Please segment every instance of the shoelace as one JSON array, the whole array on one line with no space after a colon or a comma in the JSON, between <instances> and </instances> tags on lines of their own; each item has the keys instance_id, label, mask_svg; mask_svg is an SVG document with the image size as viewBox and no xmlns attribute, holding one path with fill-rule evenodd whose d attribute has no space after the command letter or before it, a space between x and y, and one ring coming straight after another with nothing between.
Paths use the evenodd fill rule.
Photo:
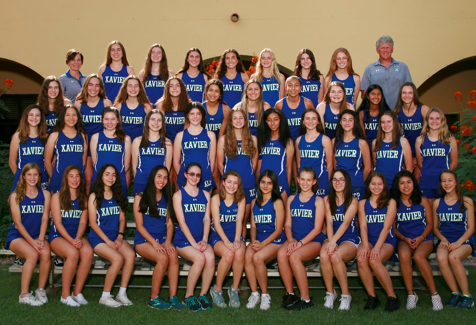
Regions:
<instances>
[{"instance_id":1,"label":"shoelace","mask_svg":"<svg viewBox=\"0 0 476 325\"><path fill-rule=\"evenodd\" d=\"M194 305L198 304L198 301L196 297L192 297L190 298L186 301L187 308L188 307L190 307Z\"/></svg>"}]
</instances>

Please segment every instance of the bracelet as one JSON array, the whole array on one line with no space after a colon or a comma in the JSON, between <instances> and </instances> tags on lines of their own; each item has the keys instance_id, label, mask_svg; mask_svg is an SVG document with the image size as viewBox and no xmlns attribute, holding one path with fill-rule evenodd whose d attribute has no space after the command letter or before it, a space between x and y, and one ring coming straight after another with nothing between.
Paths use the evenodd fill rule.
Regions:
<instances>
[{"instance_id":1,"label":"bracelet","mask_svg":"<svg viewBox=\"0 0 476 325\"><path fill-rule=\"evenodd\" d=\"M304 245L301 239L299 242L300 244L301 242L301 247L305 246Z\"/></svg>"},{"instance_id":2,"label":"bracelet","mask_svg":"<svg viewBox=\"0 0 476 325\"><path fill-rule=\"evenodd\" d=\"M124 238L124 233L123 232L119 232L118 235L122 235Z\"/></svg>"},{"instance_id":3,"label":"bracelet","mask_svg":"<svg viewBox=\"0 0 476 325\"><path fill-rule=\"evenodd\" d=\"M424 236L422 235L424 234L420 235L423 239L424 241L426 237Z\"/></svg>"}]
</instances>

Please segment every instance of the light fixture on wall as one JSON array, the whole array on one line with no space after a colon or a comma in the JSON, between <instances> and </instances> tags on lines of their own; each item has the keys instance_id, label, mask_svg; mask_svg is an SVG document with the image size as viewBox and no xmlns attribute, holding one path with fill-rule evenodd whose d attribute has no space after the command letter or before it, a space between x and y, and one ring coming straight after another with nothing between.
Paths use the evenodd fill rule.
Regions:
<instances>
[{"instance_id":1,"label":"light fixture on wall","mask_svg":"<svg viewBox=\"0 0 476 325\"><path fill-rule=\"evenodd\" d=\"M236 21L237 23L239 19L239 15L237 13L233 13L230 18L232 22L236 23Z\"/></svg>"}]
</instances>

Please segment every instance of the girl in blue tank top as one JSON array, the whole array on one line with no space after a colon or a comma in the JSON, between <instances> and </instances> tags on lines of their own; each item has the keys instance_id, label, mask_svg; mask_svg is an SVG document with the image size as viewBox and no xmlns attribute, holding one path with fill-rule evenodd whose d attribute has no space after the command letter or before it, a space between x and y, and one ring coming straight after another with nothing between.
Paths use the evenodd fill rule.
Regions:
<instances>
[{"instance_id":1,"label":"girl in blue tank top","mask_svg":"<svg viewBox=\"0 0 476 325\"><path fill-rule=\"evenodd\" d=\"M91 229L88 239L96 254L112 263L106 274L103 291L99 303L109 307L129 306L133 304L128 298L126 292L128 283L134 267L135 253L128 243L124 238L124 232L126 224L125 212L127 208L127 198L122 191L118 169L112 164L105 164L99 170L97 174L97 178L94 182L88 204L89 221ZM116 277L122 268L120 288L115 301L110 293ZM107 120L103 114L103 121Z\"/></svg>"},{"instance_id":2,"label":"girl in blue tank top","mask_svg":"<svg viewBox=\"0 0 476 325\"><path fill-rule=\"evenodd\" d=\"M401 136L401 129L396 115L391 111L385 111L380 118L378 135L372 144L372 153L374 168L374 170L383 174L389 189L391 188L391 185L396 174L400 171L404 169L411 171L413 170L411 154L411 149L407 139Z\"/></svg>"},{"instance_id":3,"label":"girl in blue tank top","mask_svg":"<svg viewBox=\"0 0 476 325\"><path fill-rule=\"evenodd\" d=\"M238 294L240 281L242 277L244 265L244 257L246 246L242 236L243 228L247 228L243 221L246 204L246 199L240 175L236 170L229 170L223 176L222 183L220 187L219 194L214 195L211 201L212 222L210 236L210 244L214 249L215 255L221 258L217 268L216 284L209 290L213 300L213 303L219 307L227 307L223 295L223 282L231 267L233 271L233 284L228 290L228 294L230 298L229 305L234 308L240 307L240 302Z\"/></svg>"},{"instance_id":4,"label":"girl in blue tank top","mask_svg":"<svg viewBox=\"0 0 476 325\"><path fill-rule=\"evenodd\" d=\"M204 98L204 92L205 86L211 76L208 73L205 69L201 52L198 48L190 48L186 55L184 64L177 74L177 77L181 79L186 86L186 90L191 101L203 102Z\"/></svg>"},{"instance_id":5,"label":"girl in blue tank top","mask_svg":"<svg viewBox=\"0 0 476 325\"><path fill-rule=\"evenodd\" d=\"M278 177L274 171L268 169L262 172L258 180L258 186L257 197L252 203L251 227L250 231L251 235L251 239L250 243L247 247L245 255L245 271L251 291L251 295L246 306L248 309L252 309L261 301L260 310L268 310L271 305L271 298L268 292L267 269L265 263L276 258L279 249L286 239L286 236L283 230L285 215L284 203L279 190ZM258 292L258 282L262 292L261 298Z\"/></svg>"},{"instance_id":6,"label":"girl in blue tank top","mask_svg":"<svg viewBox=\"0 0 476 325\"><path fill-rule=\"evenodd\" d=\"M287 240L281 247L278 252L278 263L280 274L286 289L286 294L283 298L283 307L291 310L296 309L298 310L313 306L312 300L309 295L309 289L307 279L306 269L302 263L295 263L293 261L305 262L315 259L320 253L321 246L326 238L323 231L325 212L324 200L316 195L317 187L317 177L315 171L309 167L303 167L299 173L297 181L299 185L299 193L289 197L286 209L286 218L284 228ZM300 300L294 293L293 281L293 274L297 281L301 298ZM293 259L292 265L290 259Z\"/></svg>"},{"instance_id":7,"label":"girl in blue tank top","mask_svg":"<svg viewBox=\"0 0 476 325\"><path fill-rule=\"evenodd\" d=\"M248 82L249 78L245 71L240 55L235 49L227 49L221 56L215 76L215 78L220 80L223 84L223 91L222 98L225 103L231 108L241 101L245 83Z\"/></svg>"},{"instance_id":8,"label":"girl in blue tank top","mask_svg":"<svg viewBox=\"0 0 476 325\"><path fill-rule=\"evenodd\" d=\"M356 120L358 115L353 111L349 110L345 110L341 116L337 128L336 137L333 141L335 164L335 169L343 169L349 173L352 183L352 193L358 200L362 200L365 192L365 181L368 175L371 171L371 159L369 147L359 123Z\"/></svg>"},{"instance_id":9,"label":"girl in blue tank top","mask_svg":"<svg viewBox=\"0 0 476 325\"><path fill-rule=\"evenodd\" d=\"M22 273L25 272L21 282L21 292L19 298L20 303L28 304L34 306L40 306L49 301L44 290L48 277L51 264L50 247L45 238L46 231L48 226L48 220L50 209L50 193L40 188L41 175L41 171L38 165L32 162L25 165L20 176L19 185L10 195L9 200L13 223L8 232L5 247L6 250L10 249L21 258L26 260L23 266ZM35 292L35 297L29 293L30 280L33 274L38 259L40 259L38 284L38 288Z\"/></svg>"},{"instance_id":10,"label":"girl in blue tank top","mask_svg":"<svg viewBox=\"0 0 476 325\"><path fill-rule=\"evenodd\" d=\"M125 134L120 123L120 118L119 111L113 107L106 107L103 112L102 118L104 130L94 135L91 140L91 152L93 167L92 184L96 179L98 172L103 165L108 164L112 164L117 168L118 172L117 176L123 189L124 196L127 196L128 181L126 177L126 172L130 169L131 155L131 144L130 137Z\"/></svg>"},{"instance_id":11,"label":"girl in blue tank top","mask_svg":"<svg viewBox=\"0 0 476 325\"><path fill-rule=\"evenodd\" d=\"M256 72L250 77L253 79L257 79L261 83L263 95L263 100L268 103L271 107L275 107L275 105L280 99L284 97L285 89L284 90L285 79L284 75L280 73L274 53L271 49L266 48L261 51L256 64Z\"/></svg>"},{"instance_id":12,"label":"girl in blue tank top","mask_svg":"<svg viewBox=\"0 0 476 325\"><path fill-rule=\"evenodd\" d=\"M184 307L179 301L177 295L177 290L179 271L178 255L172 242L173 232L173 221L174 213L170 194L169 173L166 167L162 165L158 165L152 168L143 191L135 196L133 209L136 225L136 231L134 241L134 249L141 256L156 263L152 277L152 282L151 295L148 301L148 306L153 308L162 309L168 309L172 306L178 310ZM170 298L165 301L159 296L160 289L163 277L166 271L169 279L169 288Z\"/></svg>"},{"instance_id":13,"label":"girl in blue tank top","mask_svg":"<svg viewBox=\"0 0 476 325\"><path fill-rule=\"evenodd\" d=\"M12 137L10 144L9 164L14 177L11 192L16 188L23 168L27 163L34 162L40 167L41 173L40 180L42 189L46 189L48 185L48 178L44 163L44 151L47 138L45 117L39 105L29 105L23 112L19 124L18 130Z\"/></svg>"},{"instance_id":14,"label":"girl in blue tank top","mask_svg":"<svg viewBox=\"0 0 476 325\"><path fill-rule=\"evenodd\" d=\"M212 176L215 167L216 155L216 140L214 132L205 130L206 114L204 107L199 102L193 102L188 104L185 110L185 115L190 126L182 132L178 134L174 143L174 156L173 160L174 168L177 174L177 182L180 189L186 184L186 178L184 172L187 166L192 162L197 163L202 167L202 175L199 186L203 190L210 192L215 185Z\"/></svg>"},{"instance_id":15,"label":"girl in blue tank top","mask_svg":"<svg viewBox=\"0 0 476 325\"><path fill-rule=\"evenodd\" d=\"M103 81L107 98L113 103L114 103L121 87L125 79L130 75L135 75L134 69L129 65L125 49L122 43L118 41L113 41L108 45L106 59L99 69L98 75Z\"/></svg>"},{"instance_id":16,"label":"girl in blue tank top","mask_svg":"<svg viewBox=\"0 0 476 325\"><path fill-rule=\"evenodd\" d=\"M164 165L169 171L172 163L172 144L170 140L166 138L165 129L165 118L162 112L157 109L154 109L146 115L144 130L144 135L136 138L132 144L132 169L134 177L134 195L136 195L144 190L147 180L152 169L158 165Z\"/></svg>"},{"instance_id":17,"label":"girl in blue tank top","mask_svg":"<svg viewBox=\"0 0 476 325\"><path fill-rule=\"evenodd\" d=\"M143 134L146 114L151 111L152 107L148 99L143 86L138 77L134 76L128 76L125 80L121 88L114 104L115 107L120 110L122 126L126 134L130 137L132 141Z\"/></svg>"},{"instance_id":18,"label":"girl in blue tank top","mask_svg":"<svg viewBox=\"0 0 476 325\"><path fill-rule=\"evenodd\" d=\"M301 123L301 119L303 114L306 109L310 108L314 108L312 101L304 97L300 96L300 91L302 87L300 79L296 76L290 76L286 81L286 88L288 96L277 102L276 108L281 109L286 117L286 118L290 131L293 142L300 136Z\"/></svg>"},{"instance_id":19,"label":"girl in blue tank top","mask_svg":"<svg viewBox=\"0 0 476 325\"><path fill-rule=\"evenodd\" d=\"M48 188L51 192L55 193L59 191L61 187L63 174L66 168L71 165L77 165L84 174L84 167L86 162L88 147L87 136L84 129L80 114L76 107L72 106L68 106L59 114L57 125L49 137L45 149L45 166L50 177L49 187Z\"/></svg>"},{"instance_id":20,"label":"girl in blue tank top","mask_svg":"<svg viewBox=\"0 0 476 325\"><path fill-rule=\"evenodd\" d=\"M45 116L46 121L47 133L50 134L56 125L59 115L61 111L64 107L68 105L72 105L72 102L64 96L63 90L58 79L54 76L49 76L45 78L45 79L41 87L41 90L38 96L37 101L37 105L41 107L43 112Z\"/></svg>"},{"instance_id":21,"label":"girl in blue tank top","mask_svg":"<svg viewBox=\"0 0 476 325\"><path fill-rule=\"evenodd\" d=\"M214 275L215 269L215 256L212 248L208 243L208 239L210 231L210 194L198 187L203 174L202 169L198 163L190 163L184 170L186 181L185 186L175 193L173 197L173 205L178 224L175 231L174 243L180 256L193 263L189 271L186 291L183 302L191 311L206 310L211 308L207 293ZM194 296L195 286L200 276L202 277L201 289L198 299Z\"/></svg>"},{"instance_id":22,"label":"girl in blue tank top","mask_svg":"<svg viewBox=\"0 0 476 325\"><path fill-rule=\"evenodd\" d=\"M333 82L339 82L344 84L345 88L345 93L348 101L351 105L355 106L360 90L361 83L360 76L354 72L352 65L352 60L349 52L344 48L339 48L334 51L332 56L329 70L326 76L325 81L326 87Z\"/></svg>"},{"instance_id":23,"label":"girl in blue tank top","mask_svg":"<svg viewBox=\"0 0 476 325\"><path fill-rule=\"evenodd\" d=\"M208 81L205 88L205 102L202 103L207 113L206 118L206 124L205 128L209 131L214 132L217 140L218 140L220 136L224 134L225 131L229 113L230 113L230 107L222 99L224 93L223 88L223 83L219 80L213 79Z\"/></svg>"},{"instance_id":24,"label":"girl in blue tank top","mask_svg":"<svg viewBox=\"0 0 476 325\"><path fill-rule=\"evenodd\" d=\"M431 207L427 199L422 196L415 176L410 172L405 170L398 173L395 177L392 187L391 193L397 205L397 212L395 222L395 235L397 238L397 250L402 274L408 294L407 303L407 309L412 309L416 307L418 301L418 297L414 291L413 278L412 257L420 270L432 294L431 298L433 306L433 310L439 310L443 308L443 305L437 291L428 258L433 251L433 220Z\"/></svg>"},{"instance_id":25,"label":"girl in blue tank top","mask_svg":"<svg viewBox=\"0 0 476 325\"><path fill-rule=\"evenodd\" d=\"M175 74L172 71L168 69L168 63L166 53L162 45L155 43L150 47L143 67L139 74L140 81L144 85L145 91L150 102L154 108L156 108L155 104L163 95L166 81Z\"/></svg>"},{"instance_id":26,"label":"girl in blue tank top","mask_svg":"<svg viewBox=\"0 0 476 325\"><path fill-rule=\"evenodd\" d=\"M302 88L300 94L304 97L310 99L315 107L321 102L325 91L322 91L322 87L324 84L324 77L316 67L315 57L312 51L305 48L300 50L297 56L293 76L297 76L301 79Z\"/></svg>"},{"instance_id":27,"label":"girl in blue tank top","mask_svg":"<svg viewBox=\"0 0 476 325\"><path fill-rule=\"evenodd\" d=\"M224 136L220 137L217 144L217 159L218 169L223 176L227 171L233 170L239 173L244 191L246 200L246 204L243 223L243 237L246 238L246 224L249 218L252 200L256 197L256 182L255 171L258 161L257 138L251 135L247 124L246 115L243 109L237 108L231 112L228 119L226 132Z\"/></svg>"},{"instance_id":28,"label":"girl in blue tank top","mask_svg":"<svg viewBox=\"0 0 476 325\"><path fill-rule=\"evenodd\" d=\"M295 145L296 151L296 159L298 172L304 167L311 167L317 174L318 185L316 194L321 197L328 195L329 191L329 170L333 170L332 148L332 144L329 138L324 135L324 129L320 116L315 109L308 109L302 114L301 125L301 132L303 135L297 138Z\"/></svg>"},{"instance_id":29,"label":"girl in blue tank top","mask_svg":"<svg viewBox=\"0 0 476 325\"><path fill-rule=\"evenodd\" d=\"M458 147L455 137L449 132L445 116L439 108L434 107L429 110L425 118L425 122L422 131L421 136L417 138L415 146L417 164L421 171L420 186L423 195L427 197L431 204L434 199L439 197L438 188L439 188L438 179L441 172L447 169L454 170L458 163Z\"/></svg>"},{"instance_id":30,"label":"girl in blue tank top","mask_svg":"<svg viewBox=\"0 0 476 325\"><path fill-rule=\"evenodd\" d=\"M354 107L347 102L345 95L345 89L343 84L339 82L332 82L329 86L325 95L323 102L320 103L316 109L320 115L321 119L324 123L325 127L325 134L331 139L335 138L336 130L341 113L346 109L350 110L355 111Z\"/></svg>"},{"instance_id":31,"label":"girl in blue tank top","mask_svg":"<svg viewBox=\"0 0 476 325\"><path fill-rule=\"evenodd\" d=\"M82 294L82 290L90 269L93 257L93 251L87 239L83 237L88 221L87 198L85 186L85 180L81 170L76 165L70 165L66 169L62 177L62 183L65 184L60 191L52 196L51 205L51 211L53 218L53 223L49 235L49 241L52 251L58 256L65 259L62 275L62 288L61 303L65 304L69 306L77 307L88 303ZM71 284L74 277L76 272L76 280L74 288L73 295L71 295Z\"/></svg>"},{"instance_id":32,"label":"girl in blue tank top","mask_svg":"<svg viewBox=\"0 0 476 325\"><path fill-rule=\"evenodd\" d=\"M450 170L444 170L440 176L440 185L439 190L442 197L435 200L433 204L434 218L434 234L439 239L439 244L437 250L437 258L440 270L444 277L452 293L451 297L446 306L458 307L464 309L470 309L474 304L473 296L470 294L466 272L464 267L461 261L474 252L474 239L473 234L475 229L474 210L474 203L472 199L462 195L460 182L456 173Z\"/></svg>"},{"instance_id":33,"label":"girl in blue tank top","mask_svg":"<svg viewBox=\"0 0 476 325\"><path fill-rule=\"evenodd\" d=\"M396 215L396 202L390 197L386 181L384 175L379 172L372 172L369 176L366 182L366 186L365 199L359 202L359 225L362 242L359 248L357 255L359 274L362 281L369 296L367 303L364 310L374 309L378 306L379 301L375 291L373 272L386 292L388 297L387 304L385 310L390 311L397 310L400 306L400 302L394 291L392 282L388 270L383 266L394 253L396 244L396 238L393 232L394 223Z\"/></svg>"},{"instance_id":34,"label":"girl in blue tank top","mask_svg":"<svg viewBox=\"0 0 476 325\"><path fill-rule=\"evenodd\" d=\"M337 294L333 286L334 269L346 269L345 263L355 258L360 241L359 232L356 222L356 218L358 203L357 199L352 196L352 186L349 174L344 169L338 169L333 171L331 178L332 184L328 196L324 198L327 234L328 240L325 241L321 249L320 256L320 267L326 287L326 294L324 307L333 309ZM347 273L341 274L335 274L342 290L341 304L338 310L348 310L352 299L350 295L348 284Z\"/></svg>"}]
</instances>

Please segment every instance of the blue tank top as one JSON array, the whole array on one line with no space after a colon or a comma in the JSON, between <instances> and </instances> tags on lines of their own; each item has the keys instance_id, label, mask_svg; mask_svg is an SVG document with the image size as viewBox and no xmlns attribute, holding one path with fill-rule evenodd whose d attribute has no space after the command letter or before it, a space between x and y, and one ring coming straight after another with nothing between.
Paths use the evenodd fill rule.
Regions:
<instances>
[{"instance_id":1,"label":"blue tank top","mask_svg":"<svg viewBox=\"0 0 476 325\"><path fill-rule=\"evenodd\" d=\"M206 130L214 132L216 137L216 140L218 140L219 136L220 129L223 123L224 117L223 109L223 105L219 102L217 111L215 115L212 115L208 112L207 103L205 102L201 104L203 105L205 109L207 114L206 119L206 127L205 125Z\"/></svg>"},{"instance_id":2,"label":"blue tank top","mask_svg":"<svg viewBox=\"0 0 476 325\"><path fill-rule=\"evenodd\" d=\"M38 189L38 195L34 198L30 198L26 195L19 205L22 225L24 226L30 236L34 239L38 238L40 233L42 218L44 212L45 200L43 190ZM9 245L12 240L23 237L17 229L14 223L9 229L7 237L5 249L9 249Z\"/></svg>"},{"instance_id":3,"label":"blue tank top","mask_svg":"<svg viewBox=\"0 0 476 325\"><path fill-rule=\"evenodd\" d=\"M355 138L348 143L341 141L338 142L337 149L335 153L336 163L336 169L343 169L348 172L351 179L352 188L364 188L365 184L363 176L362 164L363 160L358 138Z\"/></svg>"},{"instance_id":4,"label":"blue tank top","mask_svg":"<svg viewBox=\"0 0 476 325\"><path fill-rule=\"evenodd\" d=\"M226 205L224 201L220 200L220 224L225 234L230 242L234 242L236 235L236 223L238 208L238 204L234 202L229 206ZM216 231L214 227L213 220L212 223L210 237L210 242L214 239L221 240L220 236Z\"/></svg>"},{"instance_id":5,"label":"blue tank top","mask_svg":"<svg viewBox=\"0 0 476 325\"><path fill-rule=\"evenodd\" d=\"M396 174L403 169L404 155L402 150L401 141L395 149L391 149L392 145L392 142L382 142L380 149L376 153L376 161L375 170L382 173L386 179L389 190L392 186L393 181Z\"/></svg>"},{"instance_id":6,"label":"blue tank top","mask_svg":"<svg viewBox=\"0 0 476 325\"><path fill-rule=\"evenodd\" d=\"M322 142L324 135L320 133L317 138L312 142L308 142L306 139L306 135L305 134L301 136L299 144L300 164L300 168L298 172L304 167L310 167L314 169L317 175L318 179L318 190L317 194L320 196L323 195L327 195L329 190L329 176L326 161L325 151Z\"/></svg>"},{"instance_id":7,"label":"blue tank top","mask_svg":"<svg viewBox=\"0 0 476 325\"><path fill-rule=\"evenodd\" d=\"M276 212L274 207L274 203L270 198L265 204L260 207L255 203L253 207L253 216L256 227L257 228L256 239L261 242L267 239L277 229ZM286 236L284 230L279 237L272 242L274 243L282 243L286 240Z\"/></svg>"},{"instance_id":8,"label":"blue tank top","mask_svg":"<svg viewBox=\"0 0 476 325\"><path fill-rule=\"evenodd\" d=\"M30 136L25 143L20 141L19 144L17 162L17 168L14 177L13 185L11 191L11 192L15 189L20 178L23 167L27 164L32 162L38 164L40 168L41 174L41 184L48 182L48 179L44 163L44 154L45 144L42 143L39 137L32 138Z\"/></svg>"},{"instance_id":9,"label":"blue tank top","mask_svg":"<svg viewBox=\"0 0 476 325\"><path fill-rule=\"evenodd\" d=\"M431 141L426 135L424 141L420 147L420 151L422 158L422 166L420 182L420 189L439 189L439 177L441 172L446 169L450 169L450 156L452 149L449 144L444 144L439 141Z\"/></svg>"},{"instance_id":10,"label":"blue tank top","mask_svg":"<svg viewBox=\"0 0 476 325\"><path fill-rule=\"evenodd\" d=\"M372 146L372 142L377 136L379 120L379 116L371 116L369 112L368 117L368 119L365 110L363 113L363 118L366 138L370 149Z\"/></svg>"},{"instance_id":11,"label":"blue tank top","mask_svg":"<svg viewBox=\"0 0 476 325\"><path fill-rule=\"evenodd\" d=\"M166 124L166 130L167 138L171 140L173 144L175 139L175 138L178 133L184 130L185 120L185 113L182 111L174 111L170 112L166 112L164 113Z\"/></svg>"},{"instance_id":12,"label":"blue tank top","mask_svg":"<svg viewBox=\"0 0 476 325\"><path fill-rule=\"evenodd\" d=\"M142 214L143 216L143 226L152 237L156 238L163 238L167 236L167 230L166 221L168 210L167 203L163 194L161 198L157 203L157 207L160 217L151 217L148 212ZM134 242L143 242L147 240L143 237L140 233L137 229L136 229Z\"/></svg>"},{"instance_id":13,"label":"blue tank top","mask_svg":"<svg viewBox=\"0 0 476 325\"><path fill-rule=\"evenodd\" d=\"M117 238L119 231L119 224L121 209L114 197L108 200L104 198L102 201L101 207L97 208L96 217L96 221L98 225L105 235L112 240L114 240ZM104 242L95 232L92 227L88 238L90 242Z\"/></svg>"},{"instance_id":14,"label":"blue tank top","mask_svg":"<svg viewBox=\"0 0 476 325\"><path fill-rule=\"evenodd\" d=\"M422 204L417 204L419 205L413 204L411 206L407 206L399 199L399 206L397 209L397 213L395 221L396 228L400 233L406 237L413 239L423 234L427 224L426 221L425 210ZM433 238L432 231L428 236L429 240Z\"/></svg>"},{"instance_id":15,"label":"blue tank top","mask_svg":"<svg viewBox=\"0 0 476 325\"><path fill-rule=\"evenodd\" d=\"M155 103L163 96L166 80L162 80L159 75L153 75L149 73L145 81L144 86L147 96L149 100L153 106L154 109L155 107Z\"/></svg>"},{"instance_id":16,"label":"blue tank top","mask_svg":"<svg viewBox=\"0 0 476 325\"><path fill-rule=\"evenodd\" d=\"M466 231L468 227L468 219L467 210L465 207L463 212L460 212L460 208L461 206L459 201L452 205L451 206L446 203L443 196L440 200L436 212L438 216L439 225L439 229L443 236L451 243L456 242ZM472 236L463 244L474 244L474 237ZM474 215L469 217L474 218Z\"/></svg>"},{"instance_id":17,"label":"blue tank top","mask_svg":"<svg viewBox=\"0 0 476 325\"><path fill-rule=\"evenodd\" d=\"M82 117L83 124L90 143L92 135L99 132L103 129L102 120L102 113L104 109L104 100L100 99L96 106L92 108L86 104L81 104L80 112Z\"/></svg>"},{"instance_id":18,"label":"blue tank top","mask_svg":"<svg viewBox=\"0 0 476 325\"><path fill-rule=\"evenodd\" d=\"M49 111L47 115L45 117L47 129L47 133L50 134L52 130L56 125L58 118L58 117L53 111Z\"/></svg>"},{"instance_id":19,"label":"blue tank top","mask_svg":"<svg viewBox=\"0 0 476 325\"><path fill-rule=\"evenodd\" d=\"M256 114L256 112L252 113L248 112L248 124L250 131L251 134L257 137L258 135L258 122Z\"/></svg>"},{"instance_id":20,"label":"blue tank top","mask_svg":"<svg viewBox=\"0 0 476 325\"><path fill-rule=\"evenodd\" d=\"M244 88L244 83L240 72L238 72L235 78L231 80L224 75L221 79L224 87L223 100L230 108L232 108L241 101Z\"/></svg>"},{"instance_id":21,"label":"blue tank top","mask_svg":"<svg viewBox=\"0 0 476 325\"><path fill-rule=\"evenodd\" d=\"M121 123L125 133L131 138L131 142L136 138L142 135L143 133L146 114L143 103L141 103L134 109L130 109L125 101L121 105L121 113L120 111L121 119Z\"/></svg>"},{"instance_id":22,"label":"blue tank top","mask_svg":"<svg viewBox=\"0 0 476 325\"><path fill-rule=\"evenodd\" d=\"M415 113L409 118L404 112L402 107L398 115L398 119L400 123L402 129L403 135L409 141L412 152L412 157L415 157L415 145L416 139L420 136L424 121L421 110L421 106L417 106Z\"/></svg>"},{"instance_id":23,"label":"blue tank top","mask_svg":"<svg viewBox=\"0 0 476 325\"><path fill-rule=\"evenodd\" d=\"M383 228L388 207L386 206L381 209L377 208L373 208L370 203L370 199L367 199L364 205L366 217L367 224L368 240L370 244L375 245L379 238L381 232ZM390 243L395 246L396 244L396 238L393 231L393 227L391 227L389 233L385 242Z\"/></svg>"},{"instance_id":24,"label":"blue tank top","mask_svg":"<svg viewBox=\"0 0 476 325\"><path fill-rule=\"evenodd\" d=\"M126 77L128 77L127 65L123 64L121 70L117 72L111 69L110 65L106 65L105 69L102 75L102 80L103 80L106 96L114 105L115 100L124 81Z\"/></svg>"},{"instance_id":25,"label":"blue tank top","mask_svg":"<svg viewBox=\"0 0 476 325\"><path fill-rule=\"evenodd\" d=\"M319 93L321 89L321 83L319 79L315 80L311 79L306 79L301 76L299 76L301 81L302 87L300 94L304 97L310 99L313 103L313 104L315 108L319 104L318 99Z\"/></svg>"},{"instance_id":26,"label":"blue tank top","mask_svg":"<svg viewBox=\"0 0 476 325\"><path fill-rule=\"evenodd\" d=\"M54 154L56 159L49 185L49 190L55 193L60 190L63 175L66 168L71 165L77 165L82 172L84 168L83 162L84 144L84 140L81 134L77 132L74 138L70 139L61 131L58 136L54 149Z\"/></svg>"},{"instance_id":27,"label":"blue tank top","mask_svg":"<svg viewBox=\"0 0 476 325\"><path fill-rule=\"evenodd\" d=\"M355 106L354 100L355 92L355 83L353 75L349 75L345 80L342 80L338 79L336 75L334 74L331 81L337 81L343 83L345 88L346 93L347 101L354 106Z\"/></svg>"},{"instance_id":28,"label":"blue tank top","mask_svg":"<svg viewBox=\"0 0 476 325\"><path fill-rule=\"evenodd\" d=\"M204 75L201 71L195 78L190 77L186 71L185 70L182 74L182 81L184 82L189 98L194 102L198 102L202 103L203 101L203 97L204 93L205 85L206 84Z\"/></svg>"},{"instance_id":29,"label":"blue tank top","mask_svg":"<svg viewBox=\"0 0 476 325\"><path fill-rule=\"evenodd\" d=\"M255 175L252 164L252 159L246 153L242 148L242 140L237 140L238 144L238 150L237 154L235 158L230 158L225 154L225 159L223 173L224 175L227 170L235 170L240 174L242 181L243 188L245 189L256 188L256 180Z\"/></svg>"},{"instance_id":30,"label":"blue tank top","mask_svg":"<svg viewBox=\"0 0 476 325\"><path fill-rule=\"evenodd\" d=\"M263 79L261 83L262 87L263 95L263 100L268 103L271 107L275 107L276 102L279 101L280 97L279 93L280 91L280 83L273 75L269 78L263 76Z\"/></svg>"},{"instance_id":31,"label":"blue tank top","mask_svg":"<svg viewBox=\"0 0 476 325\"><path fill-rule=\"evenodd\" d=\"M290 209L292 220L292 232L293 238L299 241L306 237L315 227L315 215L316 209L315 205L316 197L316 193L306 202L302 202L300 199L300 195L297 193L290 205Z\"/></svg>"},{"instance_id":32,"label":"blue tank top","mask_svg":"<svg viewBox=\"0 0 476 325\"><path fill-rule=\"evenodd\" d=\"M208 201L203 191L199 189L199 193L197 196L193 197L188 194L184 188L180 189L182 196L182 203L183 211L185 222L188 227L190 231L192 236L197 243L203 240L204 226L203 219L205 218L206 208ZM179 225L175 229L174 243L184 241L188 241Z\"/></svg>"},{"instance_id":33,"label":"blue tank top","mask_svg":"<svg viewBox=\"0 0 476 325\"><path fill-rule=\"evenodd\" d=\"M75 239L78 231L80 220L83 210L79 210L79 202L77 197L76 199L71 201L73 209L69 210L65 210L61 206L61 216L62 224L71 238ZM54 239L58 237L62 237L56 227L55 223L53 222L48 238L50 243Z\"/></svg>"},{"instance_id":34,"label":"blue tank top","mask_svg":"<svg viewBox=\"0 0 476 325\"><path fill-rule=\"evenodd\" d=\"M357 241L357 244L360 240L359 237L359 230L356 224L356 216L354 216L351 222L348 227L344 233L338 241L337 240L338 244L345 241ZM336 207L336 211L332 217L333 221L333 230L334 236L338 230L344 222L345 214L344 212L345 208L345 202Z\"/></svg>"},{"instance_id":35,"label":"blue tank top","mask_svg":"<svg viewBox=\"0 0 476 325\"><path fill-rule=\"evenodd\" d=\"M327 135L331 140L335 137L337 124L340 116L340 113L336 114L333 113L330 107L330 104L326 104L324 117L325 131L325 135Z\"/></svg>"},{"instance_id":36,"label":"blue tank top","mask_svg":"<svg viewBox=\"0 0 476 325\"><path fill-rule=\"evenodd\" d=\"M300 136L300 131L301 119L303 114L306 109L305 105L305 101L303 97L300 98L298 107L294 109L290 108L287 102L287 97L283 98L282 111L286 117L293 142Z\"/></svg>"},{"instance_id":37,"label":"blue tank top","mask_svg":"<svg viewBox=\"0 0 476 325\"><path fill-rule=\"evenodd\" d=\"M158 165L162 165L165 166L166 150L166 146L161 144L160 137L157 141L153 142L149 140L149 146L145 148L139 147L138 164L136 168L136 175L134 181L135 185L137 184L146 185L149 175L153 168Z\"/></svg>"},{"instance_id":38,"label":"blue tank top","mask_svg":"<svg viewBox=\"0 0 476 325\"><path fill-rule=\"evenodd\" d=\"M286 148L280 143L279 139L273 140L269 139L263 147L259 155L259 159L262 161L261 168L259 172L260 176L263 171L268 169L272 170L276 173L280 187L287 189L289 189L288 179L287 174L287 157Z\"/></svg>"}]
</instances>

